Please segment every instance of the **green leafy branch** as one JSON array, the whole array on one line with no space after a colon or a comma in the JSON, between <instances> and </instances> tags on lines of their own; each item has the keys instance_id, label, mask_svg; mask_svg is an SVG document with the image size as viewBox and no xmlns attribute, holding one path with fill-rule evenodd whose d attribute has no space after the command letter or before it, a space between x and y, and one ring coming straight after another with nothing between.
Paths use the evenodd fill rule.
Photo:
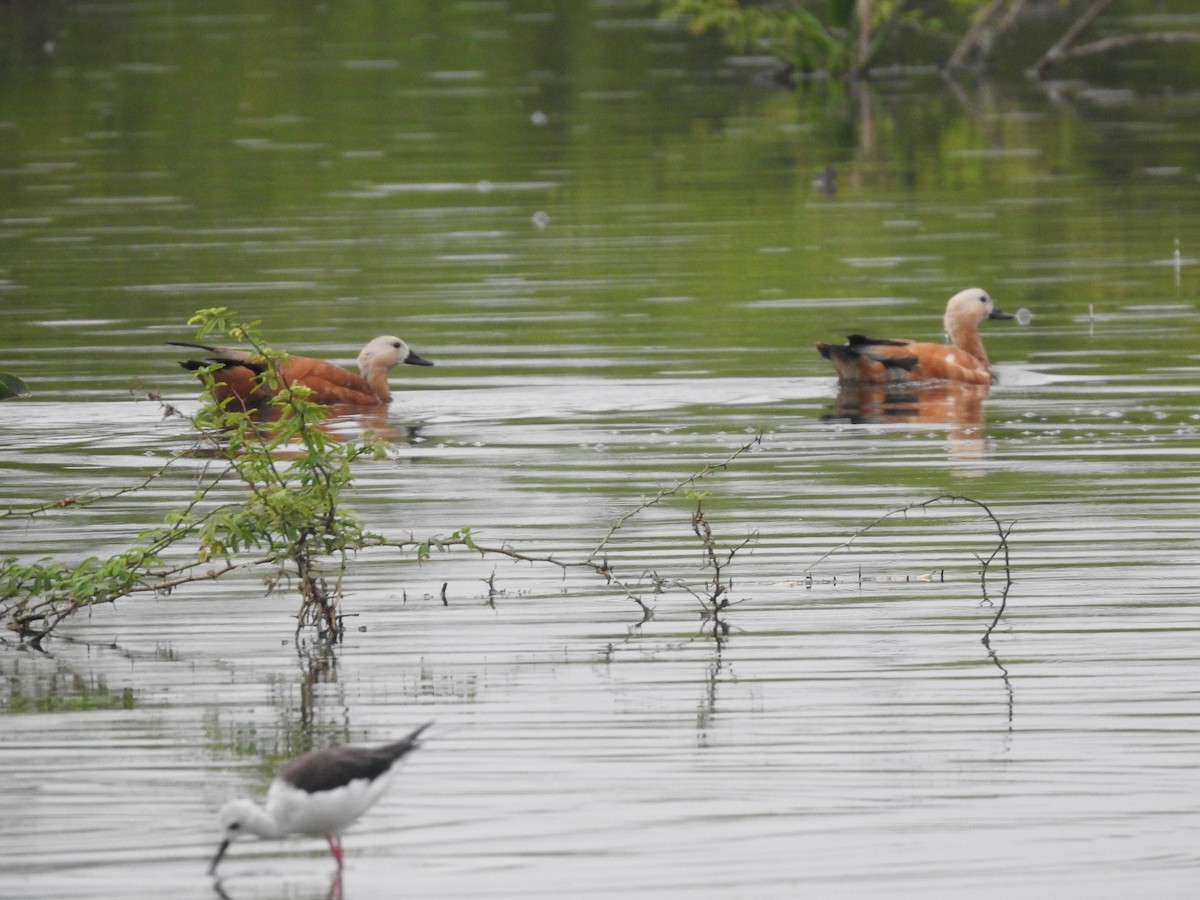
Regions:
<instances>
[{"instance_id":1,"label":"green leafy branch","mask_svg":"<svg viewBox=\"0 0 1200 900\"><path fill-rule=\"evenodd\" d=\"M2 515L32 517L48 511L111 501L149 486L190 460L206 458L187 503L167 516L162 525L141 532L130 547L107 558L91 557L71 565L47 557L26 564L11 556L0 564L0 611L9 629L37 647L66 618L83 608L145 592L164 595L184 584L214 579L239 569L268 567L268 588L294 583L302 598L297 628L314 627L324 636L334 638L341 633L338 604L349 554L373 540L342 502L343 492L352 485L351 463L365 454L377 454L380 448L369 440L342 442L320 428L327 409L309 401L307 389L284 383L277 366L284 355L272 350L258 337L256 324L238 324L226 308L202 310L191 320L199 339L217 331L245 345L267 365L260 379L275 397L265 412L240 407L235 401L215 401L213 367L200 371L206 387L204 404L191 420L198 436L192 453L177 457L137 485L110 493L70 497ZM186 540L196 543L192 554L168 553ZM233 501L220 499L227 487L236 491Z\"/></svg>"}]
</instances>

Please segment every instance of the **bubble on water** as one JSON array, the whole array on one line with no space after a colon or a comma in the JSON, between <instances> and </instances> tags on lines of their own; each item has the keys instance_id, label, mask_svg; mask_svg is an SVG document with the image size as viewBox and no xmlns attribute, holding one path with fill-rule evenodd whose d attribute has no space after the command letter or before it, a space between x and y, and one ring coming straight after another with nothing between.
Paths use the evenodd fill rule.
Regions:
<instances>
[{"instance_id":1,"label":"bubble on water","mask_svg":"<svg viewBox=\"0 0 1200 900\"><path fill-rule=\"evenodd\" d=\"M1033 314L1028 308L1022 307L1015 312L1015 317L1019 325L1025 326L1029 324L1033 318Z\"/></svg>"},{"instance_id":2,"label":"bubble on water","mask_svg":"<svg viewBox=\"0 0 1200 900\"><path fill-rule=\"evenodd\" d=\"M549 118L547 114L541 111L534 111L530 116L530 122L536 126L543 126L547 124L549 120Z\"/></svg>"},{"instance_id":3,"label":"bubble on water","mask_svg":"<svg viewBox=\"0 0 1200 900\"><path fill-rule=\"evenodd\" d=\"M550 222L550 217L545 211L536 211L531 218L532 223L539 228L545 228Z\"/></svg>"}]
</instances>

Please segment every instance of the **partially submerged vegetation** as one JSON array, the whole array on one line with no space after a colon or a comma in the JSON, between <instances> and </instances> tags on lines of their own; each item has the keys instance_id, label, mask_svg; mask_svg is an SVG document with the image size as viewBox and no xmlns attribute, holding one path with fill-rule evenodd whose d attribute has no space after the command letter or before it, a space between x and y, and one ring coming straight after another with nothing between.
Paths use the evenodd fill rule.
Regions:
<instances>
[{"instance_id":1,"label":"partially submerged vegetation","mask_svg":"<svg viewBox=\"0 0 1200 900\"><path fill-rule=\"evenodd\" d=\"M226 308L200 310L193 319L200 339L216 331L246 346L267 363L261 378L276 396L268 410L250 410L214 400L211 372L202 369L206 398L192 420L195 443L137 485L110 494L69 497L0 513L0 519L34 520L47 512L116 501L144 490L183 469L189 477L188 487L162 524L140 532L130 546L111 555L69 562L48 557L27 562L14 556L0 561L0 613L8 630L39 650L58 626L80 610L138 595L164 596L190 584L218 579L237 571L261 570L267 591L292 590L299 596L296 632L308 632L321 644L338 643L343 633L341 603L350 560L359 550L390 547L421 563L437 551L464 549L477 554L596 574L621 595L638 606L645 621L653 615L653 597L673 589L693 596L716 638L729 631L723 616L733 602L730 571L738 554L754 547L756 533L725 545L716 536L697 483L763 445L759 434L726 456L657 492L617 519L586 556L574 559L521 552L509 544L484 545L465 527L447 536L393 538L367 530L343 500L353 483L352 464L366 456L383 456L385 448L369 436L355 440L338 439L322 427L328 409L311 402L305 389L284 384L276 366L285 357L264 343L254 324L237 323ZM649 568L627 577L612 566L608 552L628 522L641 513L681 495L693 506L689 522L700 547L700 574L697 578L666 577ZM953 500L980 506L996 526L1000 542L989 558L982 558L985 599L988 568L1002 551L1007 574L1007 531L985 505L971 498L942 496L907 509ZM494 572L489 581L489 596L495 596ZM169 415L183 414L164 404Z\"/></svg>"},{"instance_id":2,"label":"partially submerged vegetation","mask_svg":"<svg viewBox=\"0 0 1200 900\"><path fill-rule=\"evenodd\" d=\"M768 0L658 0L664 15L683 19L694 33L715 32L737 51L769 53L780 60L788 77L843 75L863 77L880 68L926 66L951 74L993 67L996 48L1033 19L1040 25L1039 35L1054 34L1054 38L1026 41L1021 47L1027 74L1040 79L1064 64L1141 45L1200 42L1200 31L1153 31L1132 26L1127 17L1145 5L1127 0L1032 0L827 0L803 3Z\"/></svg>"},{"instance_id":3,"label":"partially submerged vegetation","mask_svg":"<svg viewBox=\"0 0 1200 900\"><path fill-rule=\"evenodd\" d=\"M0 578L0 607L9 629L37 647L60 623L81 609L139 594L165 595L186 584L216 579L238 570L263 568L269 590L292 585L302 598L298 627L313 627L322 635L339 633L338 604L349 554L371 539L344 504L342 494L352 483L351 462L379 450L370 440L340 441L319 427L326 410L308 401L302 388L290 389L279 380L276 364L282 356L265 345L252 326L232 322L226 309L209 309L195 315L199 338L217 330L250 347L269 364L262 378L278 392L264 424L256 412L214 402L207 372L206 400L194 418L195 445L131 489L110 496L65 497L31 509L10 509L2 516L34 518L47 511L104 502L151 486L185 465L197 470L189 492L160 525L141 532L128 548L106 558L92 557L72 563L46 558L27 563L12 558L4 560Z\"/></svg>"}]
</instances>

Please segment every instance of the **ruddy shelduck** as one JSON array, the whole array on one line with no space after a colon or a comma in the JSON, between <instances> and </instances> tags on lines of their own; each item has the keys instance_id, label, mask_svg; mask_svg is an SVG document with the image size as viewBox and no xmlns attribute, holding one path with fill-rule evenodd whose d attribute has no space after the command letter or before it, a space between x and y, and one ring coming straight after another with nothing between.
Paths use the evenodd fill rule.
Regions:
<instances>
[{"instance_id":1,"label":"ruddy shelduck","mask_svg":"<svg viewBox=\"0 0 1200 900\"><path fill-rule=\"evenodd\" d=\"M398 364L429 366L434 364L418 355L401 339L393 336L379 336L367 343L356 359L362 376L332 363L316 358L286 355L275 361L280 381L287 386L301 385L310 391L309 399L315 403L333 406L377 406L390 403L392 398L388 380L388 372ZM170 342L176 345L204 350L211 355L201 360L192 359L179 362L182 367L193 371L213 366L214 394L218 402L232 401L246 408L263 406L272 400L275 391L261 378L270 368L265 360L253 353L182 342Z\"/></svg>"},{"instance_id":2,"label":"ruddy shelduck","mask_svg":"<svg viewBox=\"0 0 1200 900\"><path fill-rule=\"evenodd\" d=\"M997 308L986 291L978 288L969 288L954 295L948 302L944 319L947 344L896 339L875 339L860 335L850 335L846 345L816 344L817 350L833 363L840 381L872 383L951 381L973 384L991 384L995 378L979 334L979 326L985 319L1013 319L1017 317Z\"/></svg>"}]
</instances>

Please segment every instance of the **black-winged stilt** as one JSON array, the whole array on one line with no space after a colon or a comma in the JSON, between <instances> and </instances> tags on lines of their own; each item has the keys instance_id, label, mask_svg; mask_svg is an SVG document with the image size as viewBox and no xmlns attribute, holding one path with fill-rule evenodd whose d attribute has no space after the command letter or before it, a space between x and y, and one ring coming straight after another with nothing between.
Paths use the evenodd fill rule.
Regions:
<instances>
[{"instance_id":1,"label":"black-winged stilt","mask_svg":"<svg viewBox=\"0 0 1200 900\"><path fill-rule=\"evenodd\" d=\"M402 758L420 745L418 739L431 722L418 727L403 739L375 748L339 747L308 752L290 762L275 778L269 788L265 805L261 806L248 799L230 800L217 814L223 831L223 840L208 870L213 874L230 844L243 836L254 835L263 838L277 839L294 834L326 837L340 872L343 866L341 834L383 795Z\"/></svg>"}]
</instances>

